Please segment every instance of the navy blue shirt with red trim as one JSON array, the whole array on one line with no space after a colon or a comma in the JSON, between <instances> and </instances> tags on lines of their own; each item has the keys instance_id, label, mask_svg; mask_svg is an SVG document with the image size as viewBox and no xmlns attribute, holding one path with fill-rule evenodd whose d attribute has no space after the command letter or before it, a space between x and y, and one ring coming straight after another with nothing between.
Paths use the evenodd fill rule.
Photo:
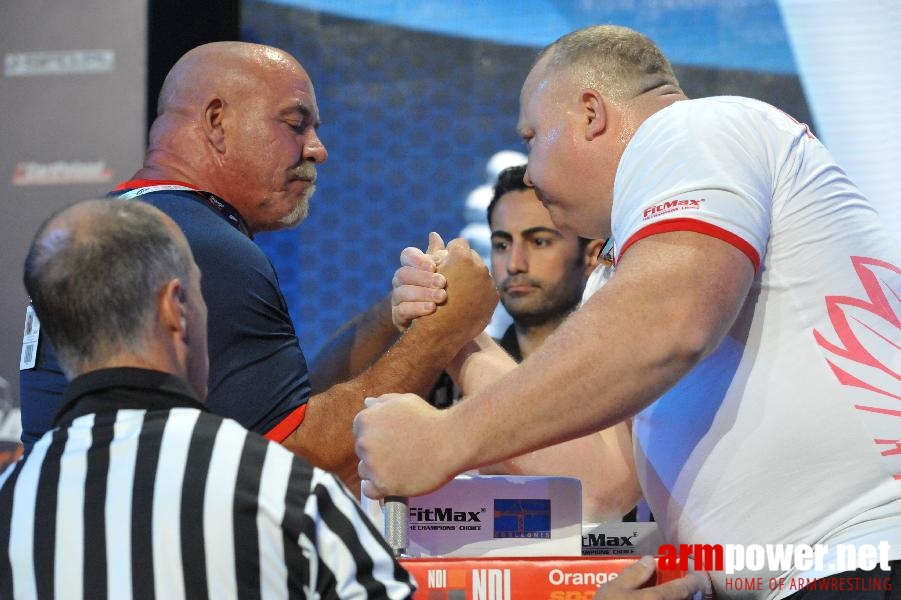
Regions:
<instances>
[{"instance_id":1,"label":"navy blue shirt with red trim","mask_svg":"<svg viewBox=\"0 0 901 600\"><path fill-rule=\"evenodd\" d=\"M139 199L155 206L172 218L183 230L202 274L201 287L208 309L208 340L210 363L208 406L212 412L235 420L249 429L280 443L301 423L311 391L307 365L273 266L263 251L253 242L237 212L220 199L205 192L188 189L165 189L140 194ZM23 430L22 440L26 449L52 426L53 419L60 407L66 382L47 339L42 331L35 368L20 371L20 399ZM176 182L133 181L120 185L110 196L122 195L137 188L159 184L189 185Z\"/></svg>"}]
</instances>

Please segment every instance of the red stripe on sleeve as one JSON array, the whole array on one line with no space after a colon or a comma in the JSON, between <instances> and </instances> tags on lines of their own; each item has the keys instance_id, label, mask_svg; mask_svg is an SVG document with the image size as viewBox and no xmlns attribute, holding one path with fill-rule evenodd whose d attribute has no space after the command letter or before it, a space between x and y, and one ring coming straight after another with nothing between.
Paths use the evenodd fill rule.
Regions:
<instances>
[{"instance_id":1,"label":"red stripe on sleeve","mask_svg":"<svg viewBox=\"0 0 901 600\"><path fill-rule=\"evenodd\" d=\"M307 406L306 402L292 412L284 419L263 436L268 440L280 443L284 441L290 434L294 432L303 421L305 417L305 413Z\"/></svg>"},{"instance_id":2,"label":"red stripe on sleeve","mask_svg":"<svg viewBox=\"0 0 901 600\"><path fill-rule=\"evenodd\" d=\"M725 229L706 222L694 219L682 218L678 219L671 219L651 224L641 229L628 239L617 254L617 262L630 247L640 240L656 234L680 231L690 231L717 238L732 245L747 256L750 260L756 272L760 266L760 257L755 248L739 236Z\"/></svg>"}]
</instances>

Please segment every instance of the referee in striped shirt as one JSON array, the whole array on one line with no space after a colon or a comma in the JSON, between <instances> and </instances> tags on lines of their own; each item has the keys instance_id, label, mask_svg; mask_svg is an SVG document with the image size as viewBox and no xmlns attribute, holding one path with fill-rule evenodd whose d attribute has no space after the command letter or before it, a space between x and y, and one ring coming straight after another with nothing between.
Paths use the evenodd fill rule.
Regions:
<instances>
[{"instance_id":1,"label":"referee in striped shirt","mask_svg":"<svg viewBox=\"0 0 901 600\"><path fill-rule=\"evenodd\" d=\"M200 292L200 274L181 230L160 211L139 201L91 200L75 204L52 217L39 230L25 262L25 284L41 324L54 344L70 384L55 425L23 458L0 475L0 598L162 598L409 598L415 589L411 576L401 567L350 493L333 475L313 467L284 448L207 411L202 403L207 385L206 307Z\"/></svg>"}]
</instances>

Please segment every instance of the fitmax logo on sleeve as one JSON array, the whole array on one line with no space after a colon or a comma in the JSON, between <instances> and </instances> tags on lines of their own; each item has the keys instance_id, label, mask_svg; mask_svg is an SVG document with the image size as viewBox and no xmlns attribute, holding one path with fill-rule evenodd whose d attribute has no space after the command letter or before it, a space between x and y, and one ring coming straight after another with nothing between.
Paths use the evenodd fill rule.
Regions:
<instances>
[{"instance_id":1,"label":"fitmax logo on sleeve","mask_svg":"<svg viewBox=\"0 0 901 600\"><path fill-rule=\"evenodd\" d=\"M697 199L674 199L655 204L647 208L643 212L643 220L648 220L662 215L684 210L698 210L706 200L704 197Z\"/></svg>"}]
</instances>

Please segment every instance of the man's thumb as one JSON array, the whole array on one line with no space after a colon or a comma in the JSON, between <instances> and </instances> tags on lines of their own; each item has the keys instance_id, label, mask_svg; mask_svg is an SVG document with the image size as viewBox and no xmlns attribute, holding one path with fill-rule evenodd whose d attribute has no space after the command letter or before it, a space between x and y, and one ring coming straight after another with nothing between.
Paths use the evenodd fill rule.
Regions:
<instances>
[{"instance_id":1,"label":"man's thumb","mask_svg":"<svg viewBox=\"0 0 901 600\"><path fill-rule=\"evenodd\" d=\"M429 254L433 254L439 250L445 249L445 244L443 240L440 235L436 232L429 232L429 242L427 252Z\"/></svg>"}]
</instances>

